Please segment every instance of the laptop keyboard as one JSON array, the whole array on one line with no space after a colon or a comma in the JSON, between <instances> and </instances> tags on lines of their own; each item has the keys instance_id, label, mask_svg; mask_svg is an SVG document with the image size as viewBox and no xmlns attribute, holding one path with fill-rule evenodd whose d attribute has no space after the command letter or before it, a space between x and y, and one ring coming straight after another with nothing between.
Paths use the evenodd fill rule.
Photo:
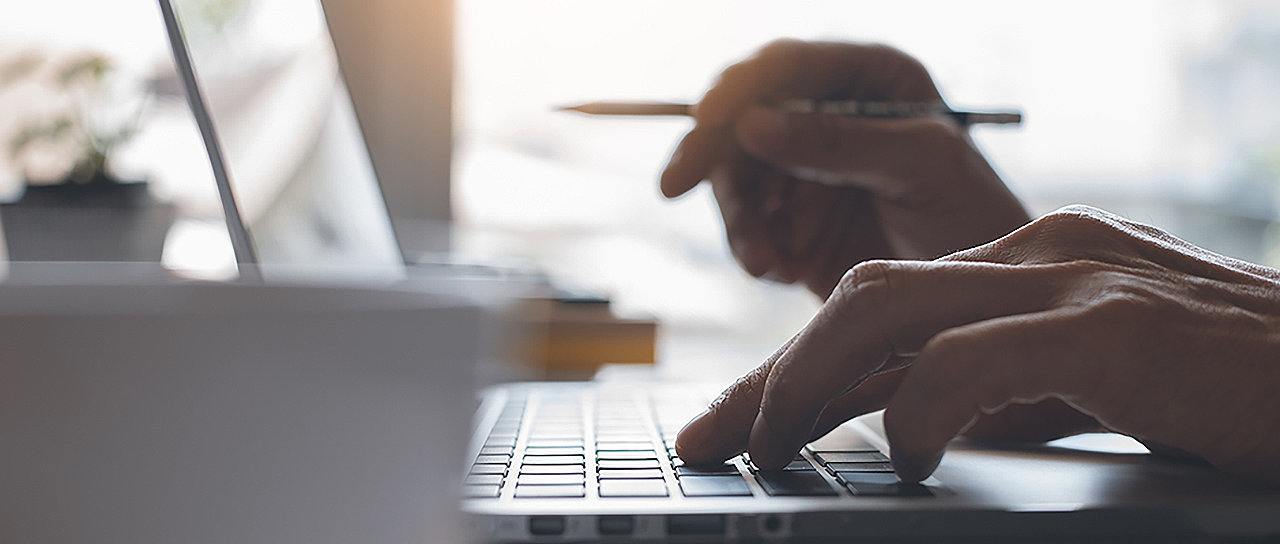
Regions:
<instances>
[{"instance_id":1,"label":"laptop keyboard","mask_svg":"<svg viewBox=\"0 0 1280 544\"><path fill-rule=\"evenodd\" d=\"M658 395L632 389L574 388L539 390L513 389L484 442L465 479L465 496L474 499L581 499L751 497L933 496L928 487L898 482L887 457L851 431L836 439L825 438L809 445L785 469L773 471L758 470L745 453L718 465L701 466L687 465L674 452L675 437L680 428L706 405L705 399Z\"/></svg>"}]
</instances>

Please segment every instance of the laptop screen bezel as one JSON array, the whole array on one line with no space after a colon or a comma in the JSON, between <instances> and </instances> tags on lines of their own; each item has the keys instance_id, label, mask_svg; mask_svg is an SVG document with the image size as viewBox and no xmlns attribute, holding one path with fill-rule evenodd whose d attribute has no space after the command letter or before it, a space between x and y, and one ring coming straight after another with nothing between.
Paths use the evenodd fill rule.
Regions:
<instances>
[{"instance_id":1,"label":"laptop screen bezel","mask_svg":"<svg viewBox=\"0 0 1280 544\"><path fill-rule=\"evenodd\" d=\"M202 91L187 44L186 36L177 15L173 0L158 0L166 28L177 73L184 87L190 108L200 130L216 183L225 221L229 232L241 281L262 283L262 264L257 253L250 228L246 223L236 198L221 141L218 136L212 116ZM393 248L400 264L409 265L399 244L399 234L391 217L385 194L374 170L373 178L381 203L381 211L387 219L393 238ZM359 113L351 104L355 117L355 129L362 145L367 145ZM346 89L346 77L340 64L337 69L339 81ZM320 15L324 17L323 5L317 0L313 0ZM349 94L344 99L350 101ZM364 151L368 154L367 146Z\"/></svg>"}]
</instances>

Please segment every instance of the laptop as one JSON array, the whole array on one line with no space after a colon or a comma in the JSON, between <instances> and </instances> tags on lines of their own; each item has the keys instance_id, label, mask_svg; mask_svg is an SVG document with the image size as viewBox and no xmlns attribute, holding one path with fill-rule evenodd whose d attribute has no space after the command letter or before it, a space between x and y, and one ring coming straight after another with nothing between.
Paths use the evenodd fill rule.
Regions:
<instances>
[{"instance_id":1,"label":"laptop","mask_svg":"<svg viewBox=\"0 0 1280 544\"><path fill-rule=\"evenodd\" d=\"M955 442L932 478L917 485L901 484L893 474L878 413L854 419L803 449L784 471L758 471L745 453L717 466L686 466L674 452L674 436L725 384L512 383L484 391L461 477L461 508L471 516L477 539L496 542L744 541L784 539L1107 540L1191 541L1280 536L1280 489L1235 479L1202 464L1153 457L1129 439L1112 435L1089 435L1045 444L993 449ZM317 0L258 0L235 17L212 20L182 0L160 0L181 74L212 161L239 261L247 271L257 265L264 277L354 277L387 282L409 275L394 237Z\"/></svg>"}]
</instances>

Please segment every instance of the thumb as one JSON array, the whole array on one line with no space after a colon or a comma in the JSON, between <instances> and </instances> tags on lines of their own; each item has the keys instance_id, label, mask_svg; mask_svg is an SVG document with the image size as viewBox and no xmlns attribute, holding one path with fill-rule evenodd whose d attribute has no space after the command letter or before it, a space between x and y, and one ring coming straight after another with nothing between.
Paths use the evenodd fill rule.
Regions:
<instances>
[{"instance_id":1,"label":"thumb","mask_svg":"<svg viewBox=\"0 0 1280 544\"><path fill-rule=\"evenodd\" d=\"M735 135L743 149L765 162L798 178L833 185L856 185L888 197L910 193L916 183L927 182L962 156L967 145L963 127L944 117L884 118L865 118L816 113L786 113L763 106L751 106L740 115L734 127Z\"/></svg>"}]
</instances>

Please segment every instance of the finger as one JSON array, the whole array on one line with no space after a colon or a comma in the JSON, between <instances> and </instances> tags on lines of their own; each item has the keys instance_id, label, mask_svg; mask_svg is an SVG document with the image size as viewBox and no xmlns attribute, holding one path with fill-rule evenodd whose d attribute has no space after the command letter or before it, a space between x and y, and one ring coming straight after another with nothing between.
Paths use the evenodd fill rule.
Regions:
<instances>
[{"instance_id":1,"label":"finger","mask_svg":"<svg viewBox=\"0 0 1280 544\"><path fill-rule=\"evenodd\" d=\"M870 377L855 389L829 402L820 414L809 439L809 443L823 436L849 419L884 408L896 389L898 384L905 375L905 370L899 369Z\"/></svg>"},{"instance_id":2,"label":"finger","mask_svg":"<svg viewBox=\"0 0 1280 544\"><path fill-rule=\"evenodd\" d=\"M758 213L768 237L775 258L772 267L762 277L769 280L789 284L798 280L806 271L806 263L789 258L788 244L799 221L816 211L798 207L794 200L796 192L801 185L813 185L806 182L799 182L752 159L752 163L762 170L760 203L758 209Z\"/></svg>"},{"instance_id":3,"label":"finger","mask_svg":"<svg viewBox=\"0 0 1280 544\"><path fill-rule=\"evenodd\" d=\"M847 207L847 203L836 198L839 194L837 189L814 183L791 180L794 187L786 206L792 224L784 247L786 256L800 258L812 256L816 249L815 244L822 238L822 231L835 223L835 216L843 205Z\"/></svg>"},{"instance_id":4,"label":"finger","mask_svg":"<svg viewBox=\"0 0 1280 544\"><path fill-rule=\"evenodd\" d=\"M678 432L676 442L677 455L686 462L692 464L717 463L745 451L751 423L759 407L759 401L767 375L779 356L790 346L793 339L782 346L762 364L740 378L716 398L703 413L695 417Z\"/></svg>"},{"instance_id":5,"label":"finger","mask_svg":"<svg viewBox=\"0 0 1280 544\"><path fill-rule=\"evenodd\" d=\"M839 207L844 203L832 198L831 188L808 182L798 181L778 174L791 188L780 208L768 221L778 256L778 262L767 278L788 284L800 281L813 274L815 267L825 265L831 255L820 253L821 249L827 249L838 246L835 238L848 236L848 219L836 216ZM817 247L822 240L831 240L824 248ZM845 266L834 271L840 274L849 267ZM819 294L825 296L828 292Z\"/></svg>"},{"instance_id":6,"label":"finger","mask_svg":"<svg viewBox=\"0 0 1280 544\"><path fill-rule=\"evenodd\" d=\"M853 267L814 318L774 364L767 379L759 410L748 441L753 462L765 469L782 468L808 439L817 419L826 404L883 367L891 355L910 356L931 336L945 329L990 318L1043 310L1054 296L1053 279L1063 272L1049 267L1012 267L988 263L873 261Z\"/></svg>"},{"instance_id":7,"label":"finger","mask_svg":"<svg viewBox=\"0 0 1280 544\"><path fill-rule=\"evenodd\" d=\"M924 66L903 53L884 45L781 39L768 44L751 57L724 70L696 107L695 118L699 125L711 127L729 123L745 106L784 96L795 98L855 98L863 100L897 100L923 102L941 100Z\"/></svg>"},{"instance_id":8,"label":"finger","mask_svg":"<svg viewBox=\"0 0 1280 544\"><path fill-rule=\"evenodd\" d=\"M726 129L702 129L696 128L684 136L676 148L660 176L660 189L666 198L674 198L687 192L709 176L713 169L731 156L734 146L732 135Z\"/></svg>"},{"instance_id":9,"label":"finger","mask_svg":"<svg viewBox=\"0 0 1280 544\"><path fill-rule=\"evenodd\" d=\"M700 126L713 127L725 125L743 108L777 92L788 85L793 84L793 80L803 74L801 62L813 48L813 43L785 39L771 42L750 57L725 69L717 78L694 109L695 120ZM832 67L828 66L821 74L827 74Z\"/></svg>"},{"instance_id":10,"label":"finger","mask_svg":"<svg viewBox=\"0 0 1280 544\"><path fill-rule=\"evenodd\" d=\"M1011 404L997 412L989 414L982 413L964 433L967 438L989 441L1036 443L1049 441L1082 433L1103 431L1103 427L1095 418L1078 410L1060 399L1051 398L1032 404Z\"/></svg>"},{"instance_id":11,"label":"finger","mask_svg":"<svg viewBox=\"0 0 1280 544\"><path fill-rule=\"evenodd\" d=\"M761 215L767 219L774 219L784 212L787 205L791 200L798 183L774 170L768 169L769 175L763 176L760 209Z\"/></svg>"},{"instance_id":12,"label":"finger","mask_svg":"<svg viewBox=\"0 0 1280 544\"><path fill-rule=\"evenodd\" d=\"M1061 333L1069 324L1062 322L1076 310L1058 309L1049 311L991 319L949 330L934 337L920 352L889 403L885 416L886 435L890 443L895 470L904 481L921 481L936 469L948 442L969 427L981 413L996 412L1011 403L1033 403L1055 396L1061 398L1076 395L1091 381L1092 370L1071 355L1080 349L1078 338Z\"/></svg>"},{"instance_id":13,"label":"finger","mask_svg":"<svg viewBox=\"0 0 1280 544\"><path fill-rule=\"evenodd\" d=\"M765 106L751 106L744 111L735 124L734 135L744 150L768 164L801 179L834 185L853 185L870 189L889 199L900 198L915 187L903 186L904 181L927 179L935 170L956 168L960 161L981 159L975 154L965 152L964 129L949 119L933 117L878 119L818 114L785 113Z\"/></svg>"},{"instance_id":14,"label":"finger","mask_svg":"<svg viewBox=\"0 0 1280 544\"><path fill-rule=\"evenodd\" d=\"M824 238L815 243L813 251L808 258L813 264L812 268L802 281L813 292L828 297L845 272L858 263L869 260L893 257L893 252L884 236L877 210L870 194L864 190L854 187L837 188L837 199L842 203L835 220L835 228L826 233Z\"/></svg>"},{"instance_id":15,"label":"finger","mask_svg":"<svg viewBox=\"0 0 1280 544\"><path fill-rule=\"evenodd\" d=\"M719 208L731 251L745 270L755 277L765 276L777 265L778 257L776 246L770 227L759 211L759 206L762 174L756 163L748 158L742 157L721 169L712 178L711 185Z\"/></svg>"}]
</instances>

